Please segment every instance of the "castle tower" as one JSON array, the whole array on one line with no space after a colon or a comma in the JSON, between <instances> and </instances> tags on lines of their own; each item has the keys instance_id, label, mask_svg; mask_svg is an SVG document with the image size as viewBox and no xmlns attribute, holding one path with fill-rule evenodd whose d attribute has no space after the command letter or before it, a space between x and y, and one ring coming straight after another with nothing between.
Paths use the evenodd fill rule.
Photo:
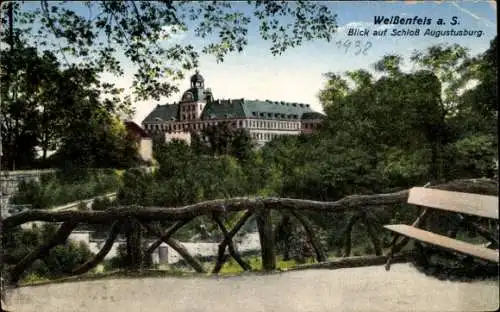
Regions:
<instances>
[{"instance_id":1,"label":"castle tower","mask_svg":"<svg viewBox=\"0 0 500 312\"><path fill-rule=\"evenodd\" d=\"M190 120L194 120L199 119L207 102L211 101L211 92L205 89L204 80L203 76L197 70L190 80L190 89L184 92L180 102L179 108L180 110L179 115L181 121Z\"/></svg>"}]
</instances>

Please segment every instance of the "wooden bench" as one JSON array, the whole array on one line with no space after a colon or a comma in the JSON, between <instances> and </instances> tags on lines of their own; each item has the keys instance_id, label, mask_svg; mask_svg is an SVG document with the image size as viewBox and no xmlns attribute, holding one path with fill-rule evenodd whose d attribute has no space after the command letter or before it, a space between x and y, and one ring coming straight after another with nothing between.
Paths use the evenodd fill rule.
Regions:
<instances>
[{"instance_id":1,"label":"wooden bench","mask_svg":"<svg viewBox=\"0 0 500 312\"><path fill-rule=\"evenodd\" d=\"M386 270L390 270L390 263L394 253L398 252L407 244L409 239L415 240L418 248L422 250L421 242L439 247L449 251L456 252L491 262L495 263L499 263L499 253L498 249L490 249L483 246L469 243L445 236L437 234L418 228L426 216L429 208L457 214L462 222L473 228L482 236L494 244L495 248L498 248L498 238L479 225L470 220L470 216L480 217L498 220L498 206L499 202L497 196L490 196L458 192L454 192L428 188L424 187L415 187L409 190L409 196L407 202L421 207L421 213L412 225L401 224L385 225L384 227L394 233L394 237L391 245L391 249L387 257ZM402 236L406 237L398 243L398 239Z\"/></svg>"}]
</instances>

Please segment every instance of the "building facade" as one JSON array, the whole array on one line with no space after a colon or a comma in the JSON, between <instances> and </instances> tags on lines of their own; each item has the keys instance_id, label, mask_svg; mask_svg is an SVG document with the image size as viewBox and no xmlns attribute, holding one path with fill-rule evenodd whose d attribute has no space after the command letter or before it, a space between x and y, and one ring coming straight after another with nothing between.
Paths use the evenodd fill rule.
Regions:
<instances>
[{"instance_id":1,"label":"building facade","mask_svg":"<svg viewBox=\"0 0 500 312\"><path fill-rule=\"evenodd\" d=\"M185 91L182 96L180 102L171 104L159 105L143 120L143 127L152 135L164 135L167 142L173 139L184 139L188 141L190 130L201 131L207 127L221 123L230 123L233 127L247 130L250 136L258 145L262 145L276 137L287 135L297 135L301 133L310 133L315 130L324 119L324 115L311 109L310 104L290 103L281 101L236 99L220 100L214 100L211 90L205 87L204 78L197 72L191 78L191 88Z\"/></svg>"},{"instance_id":2,"label":"building facade","mask_svg":"<svg viewBox=\"0 0 500 312\"><path fill-rule=\"evenodd\" d=\"M135 141L138 153L142 160L146 162L152 162L153 158L152 138L148 133L133 121L125 121L124 124L126 128L128 135Z\"/></svg>"}]
</instances>

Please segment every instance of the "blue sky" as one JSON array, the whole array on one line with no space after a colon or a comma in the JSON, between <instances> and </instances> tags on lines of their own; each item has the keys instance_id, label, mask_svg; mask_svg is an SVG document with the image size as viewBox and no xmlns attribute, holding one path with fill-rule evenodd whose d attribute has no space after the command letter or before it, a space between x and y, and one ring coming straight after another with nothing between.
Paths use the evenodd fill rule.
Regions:
<instances>
[{"instance_id":1,"label":"blue sky","mask_svg":"<svg viewBox=\"0 0 500 312\"><path fill-rule=\"evenodd\" d=\"M288 51L282 56L272 56L269 49L270 44L260 39L257 26L250 30L249 45L243 53L230 55L222 64L217 64L214 57L202 56L200 63L200 71L205 78L206 85L212 88L215 98L238 98L279 100L308 103L317 109L321 110L317 95L325 81L322 74L330 71L338 73L361 68L371 70L373 63L386 54L397 54L408 57L414 49L424 49L432 45L442 43L458 43L470 49L471 54L481 53L488 48L490 42L496 34L496 5L486 1L450 2L443 3L431 1L421 3L368 1L350 2L325 2L338 16L339 29L335 41L349 39L345 30L353 26L374 28L373 21L375 15L405 15L410 18L416 15L421 17L450 19L456 15L461 23L453 29L483 30L483 34L480 38L474 37L400 37L362 38L362 42L370 41L372 46L365 55L354 55L353 51L346 53L333 42L329 43L320 41L310 42ZM157 105L156 101L136 103L136 115L134 119L139 122ZM188 33L177 40L193 43L200 40ZM176 94L170 98L162 100L161 104L178 101L182 94ZM182 90L189 88L189 80L180 84ZM395 26L402 29L409 26ZM429 27L421 26L422 30ZM450 29L450 26L442 28Z\"/></svg>"},{"instance_id":2,"label":"blue sky","mask_svg":"<svg viewBox=\"0 0 500 312\"><path fill-rule=\"evenodd\" d=\"M433 45L443 43L457 43L468 48L472 55L482 52L488 48L490 42L496 34L496 3L491 1L426 1L422 2L408 1L330 1L325 3L336 14L339 28L334 41L329 43L321 41L309 42L275 57L269 52L270 44L260 39L258 27L255 23L249 33L249 44L243 53L236 53L227 57L223 63L217 64L215 57L203 55L200 60L200 72L205 78L206 86L212 88L215 98L232 98L265 99L308 103L320 111L320 106L317 95L324 83L323 73L329 72L342 73L349 70L364 69L371 70L373 63L386 54L397 54L407 58L416 48L421 50ZM437 38L420 36L416 37L349 37L345 34L349 28L357 28L382 29L374 27L374 17L379 15L412 17L416 16L430 18L434 21L441 17L446 21L457 15L460 25L454 26L389 26L389 33L392 28L405 29L420 28L422 33L426 28L446 30L453 29L482 30L482 37L445 37ZM179 100L181 93L159 101L135 102L136 114L134 121L140 122L158 104L172 103ZM365 55L355 55L353 50L346 52L337 46L336 41L345 41L346 39L359 40L363 46L368 40L372 45ZM104 75L104 79L109 80L126 89L130 89L134 71L134 66L124 59L125 76L119 77ZM174 40L180 43L190 43L200 47L205 42L196 37L190 32L177 36ZM245 9L249 8L245 1L240 3L234 2L235 6ZM180 86L181 92L190 86L187 78Z\"/></svg>"}]
</instances>

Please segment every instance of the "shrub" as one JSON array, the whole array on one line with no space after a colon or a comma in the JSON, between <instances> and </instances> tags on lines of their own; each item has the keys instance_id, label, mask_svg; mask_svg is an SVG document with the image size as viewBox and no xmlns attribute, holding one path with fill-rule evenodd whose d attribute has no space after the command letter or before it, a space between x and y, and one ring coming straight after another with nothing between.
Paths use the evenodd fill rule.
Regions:
<instances>
[{"instance_id":1,"label":"shrub","mask_svg":"<svg viewBox=\"0 0 500 312\"><path fill-rule=\"evenodd\" d=\"M24 276L32 280L40 278L52 278L64 275L91 258L93 255L90 251L87 245L82 242L78 243L73 241L69 241L62 245L57 246L51 250L48 256L38 260L25 272ZM54 234L56 230L56 226L46 226L42 227L34 227L29 230L25 230L19 227L11 230L3 237L5 250L5 262L7 266L11 266L15 265L23 258Z\"/></svg>"},{"instance_id":2,"label":"shrub","mask_svg":"<svg viewBox=\"0 0 500 312\"><path fill-rule=\"evenodd\" d=\"M118 246L117 251L117 256L103 262L105 272L106 271L110 271L120 269L125 267L126 265L126 244L122 244Z\"/></svg>"},{"instance_id":3,"label":"shrub","mask_svg":"<svg viewBox=\"0 0 500 312\"><path fill-rule=\"evenodd\" d=\"M39 182L31 181L24 181L19 183L18 190L11 200L11 203L19 205L31 205L33 209L44 209L94 197L113 191L117 190L120 184L120 177L114 170L107 170L105 171L95 171L86 175L87 179L76 182L75 181L69 182L67 179L57 175L43 175Z\"/></svg>"},{"instance_id":4,"label":"shrub","mask_svg":"<svg viewBox=\"0 0 500 312\"><path fill-rule=\"evenodd\" d=\"M86 244L82 242L78 243L71 241L63 245L57 246L51 250L48 256L43 259L43 261L36 266L33 271L37 276L51 278L57 278L66 275L76 268L92 258L93 255Z\"/></svg>"}]
</instances>

